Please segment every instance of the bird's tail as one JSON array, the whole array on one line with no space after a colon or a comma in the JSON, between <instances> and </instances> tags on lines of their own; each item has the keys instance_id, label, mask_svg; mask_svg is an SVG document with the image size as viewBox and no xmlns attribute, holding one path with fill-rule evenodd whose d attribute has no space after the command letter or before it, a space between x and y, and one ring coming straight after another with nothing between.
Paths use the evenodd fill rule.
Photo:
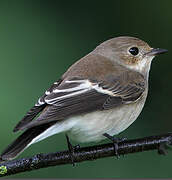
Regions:
<instances>
[{"instance_id":1,"label":"bird's tail","mask_svg":"<svg viewBox=\"0 0 172 180\"><path fill-rule=\"evenodd\" d=\"M44 132L51 126L54 124L55 124L55 122L51 122L51 123L44 124L39 126L33 127L29 129L28 129L22 134L13 142L4 150L0 156L0 161L4 161L13 159L14 158L27 148L28 146L32 144L31 142ZM37 140L38 141L42 139Z\"/></svg>"}]
</instances>

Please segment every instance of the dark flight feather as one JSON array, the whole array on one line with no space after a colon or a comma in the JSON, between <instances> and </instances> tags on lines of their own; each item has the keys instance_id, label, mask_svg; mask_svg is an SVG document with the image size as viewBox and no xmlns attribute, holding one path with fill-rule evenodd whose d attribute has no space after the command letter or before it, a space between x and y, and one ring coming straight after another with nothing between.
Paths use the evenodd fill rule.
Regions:
<instances>
[{"instance_id":1,"label":"dark flight feather","mask_svg":"<svg viewBox=\"0 0 172 180\"><path fill-rule=\"evenodd\" d=\"M18 124L17 124L13 130L13 132L18 132L16 131L20 130L20 128L29 123L47 106L47 105L44 101L45 96L46 98L46 94L45 94L39 98L39 100L35 106L30 109ZM61 79L57 81L46 91L52 92L52 90L58 86L62 81ZM39 101L43 103L40 104Z\"/></svg>"},{"instance_id":2,"label":"dark flight feather","mask_svg":"<svg viewBox=\"0 0 172 180\"><path fill-rule=\"evenodd\" d=\"M57 122L50 122L52 123L43 124L45 125L38 126L28 129L23 133L11 144L3 151L0 157L0 161L3 161L13 159L15 157L24 150L31 141L36 137L42 133L51 126Z\"/></svg>"}]
</instances>

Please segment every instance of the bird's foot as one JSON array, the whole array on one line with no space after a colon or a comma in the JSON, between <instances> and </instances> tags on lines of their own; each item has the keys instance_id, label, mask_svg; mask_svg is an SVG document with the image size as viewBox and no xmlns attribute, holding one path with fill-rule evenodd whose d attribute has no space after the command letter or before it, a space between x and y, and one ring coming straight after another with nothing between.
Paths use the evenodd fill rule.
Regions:
<instances>
[{"instance_id":1,"label":"bird's foot","mask_svg":"<svg viewBox=\"0 0 172 180\"><path fill-rule=\"evenodd\" d=\"M118 143L125 141L127 138L120 138L114 137L106 133L104 133L103 136L107 137L109 139L113 142L114 146L114 152L116 157L119 158L118 148L119 149Z\"/></svg>"},{"instance_id":2,"label":"bird's foot","mask_svg":"<svg viewBox=\"0 0 172 180\"><path fill-rule=\"evenodd\" d=\"M69 138L66 134L67 143L70 156L71 157L72 165L75 166L74 157L75 150L79 149L80 147L80 145L79 144L75 146L73 146L70 142Z\"/></svg>"}]
</instances>

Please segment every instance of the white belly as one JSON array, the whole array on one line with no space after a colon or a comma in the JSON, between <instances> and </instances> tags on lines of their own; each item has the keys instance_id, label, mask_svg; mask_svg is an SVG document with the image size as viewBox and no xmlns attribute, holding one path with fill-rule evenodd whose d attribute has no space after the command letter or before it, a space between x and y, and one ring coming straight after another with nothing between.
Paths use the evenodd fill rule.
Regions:
<instances>
[{"instance_id":1,"label":"white belly","mask_svg":"<svg viewBox=\"0 0 172 180\"><path fill-rule=\"evenodd\" d=\"M68 121L75 122L74 125L69 132L70 137L80 142L85 142L98 141L106 138L102 134L107 133L112 136L118 134L124 130L128 127L136 120L140 113L144 105L146 98L147 93L143 98L132 104L127 105L123 105L117 108L110 110L96 112L92 112L92 113L80 116L69 118Z\"/></svg>"}]
</instances>

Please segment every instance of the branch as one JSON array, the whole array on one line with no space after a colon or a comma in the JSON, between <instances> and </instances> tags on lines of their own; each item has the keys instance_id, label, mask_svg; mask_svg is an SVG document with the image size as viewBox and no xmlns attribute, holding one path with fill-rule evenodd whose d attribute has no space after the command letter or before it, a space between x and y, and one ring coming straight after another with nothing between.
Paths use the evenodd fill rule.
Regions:
<instances>
[{"instance_id":1,"label":"branch","mask_svg":"<svg viewBox=\"0 0 172 180\"><path fill-rule=\"evenodd\" d=\"M0 177L19 173L47 167L52 166L68 164L72 164L73 162L80 162L84 161L93 160L106 157L114 156L114 144L112 143L108 143L110 144L105 144L87 147L80 148L75 150L73 160L71 158L71 154L67 151L45 154L38 154L28 158L23 158L6 162L0 164ZM119 146L118 153L120 155L145 151L153 150L157 150L161 154L165 154L165 149L166 145L172 145L172 133L169 133L161 135L147 137L139 139L131 140L127 140L119 143L118 146Z\"/></svg>"}]
</instances>

